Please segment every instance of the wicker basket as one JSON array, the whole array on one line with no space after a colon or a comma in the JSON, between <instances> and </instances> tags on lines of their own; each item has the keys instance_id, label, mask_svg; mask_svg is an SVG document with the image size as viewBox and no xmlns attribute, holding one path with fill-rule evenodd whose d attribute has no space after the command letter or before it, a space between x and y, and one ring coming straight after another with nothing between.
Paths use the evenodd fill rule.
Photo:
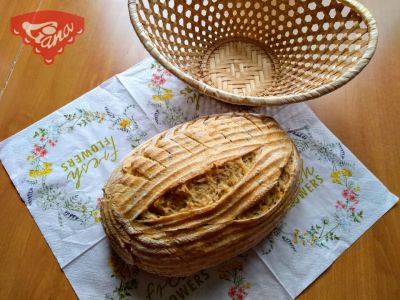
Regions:
<instances>
[{"instance_id":1,"label":"wicker basket","mask_svg":"<svg viewBox=\"0 0 400 300\"><path fill-rule=\"evenodd\" d=\"M302 101L318 97L336 89L357 75L368 63L376 49L378 32L375 21L367 9L354 0L203 0L129 0L129 7L132 23L140 39L150 54L175 75L188 84L203 93L220 100L238 105L275 105Z\"/></svg>"}]
</instances>

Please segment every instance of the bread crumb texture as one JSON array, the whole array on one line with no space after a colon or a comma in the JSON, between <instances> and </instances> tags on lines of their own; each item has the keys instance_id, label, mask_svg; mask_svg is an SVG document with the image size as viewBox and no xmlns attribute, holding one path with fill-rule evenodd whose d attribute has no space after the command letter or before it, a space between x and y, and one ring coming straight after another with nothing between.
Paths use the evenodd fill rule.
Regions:
<instances>
[{"instance_id":1,"label":"bread crumb texture","mask_svg":"<svg viewBox=\"0 0 400 300\"><path fill-rule=\"evenodd\" d=\"M299 185L300 161L296 148L287 135L273 119L262 115L242 113L228 113L203 117L180 125L155 136L134 150L111 175L105 187L101 208L103 226L113 248L124 261L150 272L167 276L185 276L218 264L251 248L268 235L278 223L294 201Z\"/></svg>"},{"instance_id":2,"label":"bread crumb texture","mask_svg":"<svg viewBox=\"0 0 400 300\"><path fill-rule=\"evenodd\" d=\"M189 211L198 208L210 205L216 202L231 191L234 187L249 171L254 165L256 153L254 151L239 158L227 162L220 166L215 166L206 172L172 189L153 202L144 216L146 218L155 218L162 216L174 214L178 212Z\"/></svg>"}]
</instances>

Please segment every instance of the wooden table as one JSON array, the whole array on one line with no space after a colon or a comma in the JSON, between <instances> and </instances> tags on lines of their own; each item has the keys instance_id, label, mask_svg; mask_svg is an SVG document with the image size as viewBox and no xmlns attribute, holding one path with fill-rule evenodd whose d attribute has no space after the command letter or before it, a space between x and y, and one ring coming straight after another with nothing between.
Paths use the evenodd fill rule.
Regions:
<instances>
[{"instance_id":1,"label":"wooden table","mask_svg":"<svg viewBox=\"0 0 400 300\"><path fill-rule=\"evenodd\" d=\"M17 1L0 1L0 140L7 138L81 95L115 74L126 69L142 59L147 55L132 29L128 16L126 0L31 0ZM380 36L378 49L372 61L362 73L341 89L309 103L318 116L393 193L400 195L400 74L400 3L396 0L375 1L362 0L378 21ZM4 169L0 167L0 197L2 206L0 212L0 299L72 299L76 297L35 223L19 197ZM400 209L398 205L380 220L348 250L318 279L301 295L298 299L400 299ZM57 57L52 65L45 65L41 56L34 54L31 47L23 45L20 38L11 34L9 24L11 16L42 9L55 9L73 13L85 17L85 32L77 38L74 44L67 46L63 54Z\"/></svg>"}]
</instances>

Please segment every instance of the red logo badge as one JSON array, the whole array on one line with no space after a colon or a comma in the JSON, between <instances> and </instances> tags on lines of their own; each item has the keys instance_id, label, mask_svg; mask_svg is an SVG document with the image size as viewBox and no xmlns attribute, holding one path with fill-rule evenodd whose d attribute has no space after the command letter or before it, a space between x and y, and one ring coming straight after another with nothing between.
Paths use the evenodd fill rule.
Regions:
<instances>
[{"instance_id":1,"label":"red logo badge","mask_svg":"<svg viewBox=\"0 0 400 300\"><path fill-rule=\"evenodd\" d=\"M61 11L39 11L16 16L11 18L11 30L13 34L21 36L25 44L30 44L33 48L34 52L43 56L46 64L52 64L56 55L62 53L66 45L74 42L75 36L83 33L84 29L84 20L82 17Z\"/></svg>"}]
</instances>

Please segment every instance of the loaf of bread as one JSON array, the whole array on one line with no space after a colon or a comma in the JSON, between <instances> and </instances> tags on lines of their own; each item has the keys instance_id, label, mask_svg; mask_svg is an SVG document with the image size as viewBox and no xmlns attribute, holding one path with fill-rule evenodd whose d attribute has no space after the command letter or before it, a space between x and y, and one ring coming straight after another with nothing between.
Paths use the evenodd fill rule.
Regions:
<instances>
[{"instance_id":1,"label":"loaf of bread","mask_svg":"<svg viewBox=\"0 0 400 300\"><path fill-rule=\"evenodd\" d=\"M282 218L295 199L300 179L300 160L295 146L288 136L272 118L261 115L242 113L228 113L202 117L170 129L152 138L134 150L111 175L104 189L104 196L101 203L101 218L106 233L115 252L126 262L149 272L166 276L185 276L218 264L253 247L269 234Z\"/></svg>"}]
</instances>

